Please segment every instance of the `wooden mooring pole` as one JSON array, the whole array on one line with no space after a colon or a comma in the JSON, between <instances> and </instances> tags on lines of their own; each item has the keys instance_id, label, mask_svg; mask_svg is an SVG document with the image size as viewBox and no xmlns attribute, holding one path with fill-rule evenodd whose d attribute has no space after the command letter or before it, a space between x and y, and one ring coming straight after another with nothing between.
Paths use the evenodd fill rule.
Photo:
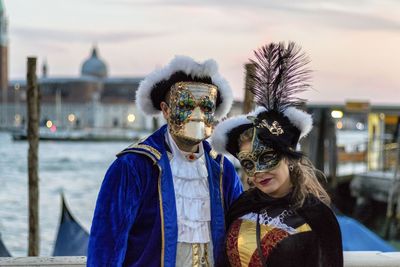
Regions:
<instances>
[{"instance_id":1,"label":"wooden mooring pole","mask_svg":"<svg viewBox=\"0 0 400 267\"><path fill-rule=\"evenodd\" d=\"M253 85L254 82L252 81L251 76L254 74L255 68L254 64L248 63L249 64L245 64L245 90L244 94L243 113L246 114L250 112L251 112L254 107L254 96L250 89Z\"/></svg>"},{"instance_id":2,"label":"wooden mooring pole","mask_svg":"<svg viewBox=\"0 0 400 267\"><path fill-rule=\"evenodd\" d=\"M28 157L28 193L29 219L28 256L39 256L39 188L38 184L39 180L38 175L38 156L39 134L38 128L39 128L40 109L39 98L39 89L37 84L36 69L36 64L37 60L33 57L29 57L27 61L27 106L28 128L27 136L29 144Z\"/></svg>"},{"instance_id":3,"label":"wooden mooring pole","mask_svg":"<svg viewBox=\"0 0 400 267\"><path fill-rule=\"evenodd\" d=\"M254 95L250 90L254 83L252 77L254 74L255 68L254 64L250 63L248 63L244 65L245 71L245 81L244 94L244 98L242 110L243 114L246 114L252 111L254 107ZM245 173L241 170L241 180L245 190L247 190L252 184L253 183L249 182L248 178Z\"/></svg>"}]
</instances>

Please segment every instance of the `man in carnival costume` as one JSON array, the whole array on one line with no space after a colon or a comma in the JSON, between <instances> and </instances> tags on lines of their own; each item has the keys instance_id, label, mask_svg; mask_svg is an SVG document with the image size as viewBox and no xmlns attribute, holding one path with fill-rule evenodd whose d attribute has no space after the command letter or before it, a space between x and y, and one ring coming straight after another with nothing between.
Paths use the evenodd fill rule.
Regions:
<instances>
[{"instance_id":1,"label":"man in carnival costume","mask_svg":"<svg viewBox=\"0 0 400 267\"><path fill-rule=\"evenodd\" d=\"M136 95L136 102L140 110L147 115L157 115L162 113L167 123L143 141L132 145L118 154L116 159L107 172L99 193L91 230L88 253L88 266L211 266L222 254L225 231L224 218L225 212L242 191L242 186L231 162L211 149L209 143L204 140L210 136L217 121L225 116L229 112L233 99L231 90L228 84L218 73L216 62L212 60L199 63L188 57L177 56L165 67L154 71L141 82Z\"/></svg>"}]
</instances>

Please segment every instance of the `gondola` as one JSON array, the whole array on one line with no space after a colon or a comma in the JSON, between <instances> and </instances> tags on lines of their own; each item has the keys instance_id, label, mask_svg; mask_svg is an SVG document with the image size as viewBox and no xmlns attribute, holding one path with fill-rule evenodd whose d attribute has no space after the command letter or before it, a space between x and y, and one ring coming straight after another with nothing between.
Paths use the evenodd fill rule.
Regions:
<instances>
[{"instance_id":1,"label":"gondola","mask_svg":"<svg viewBox=\"0 0 400 267\"><path fill-rule=\"evenodd\" d=\"M346 216L341 215L337 215L337 217L340 227L342 235L343 251L372 251L391 252L398 251L383 239L356 220Z\"/></svg>"},{"instance_id":2,"label":"gondola","mask_svg":"<svg viewBox=\"0 0 400 267\"><path fill-rule=\"evenodd\" d=\"M62 202L62 212L57 237L54 248L53 252L53 256L87 256L87 248L89 237L88 233L75 219L72 215L67 206L65 200L63 193L61 196Z\"/></svg>"},{"instance_id":3,"label":"gondola","mask_svg":"<svg viewBox=\"0 0 400 267\"><path fill-rule=\"evenodd\" d=\"M0 236L0 257L11 257L11 255L5 246L2 240L1 235Z\"/></svg>"}]
</instances>

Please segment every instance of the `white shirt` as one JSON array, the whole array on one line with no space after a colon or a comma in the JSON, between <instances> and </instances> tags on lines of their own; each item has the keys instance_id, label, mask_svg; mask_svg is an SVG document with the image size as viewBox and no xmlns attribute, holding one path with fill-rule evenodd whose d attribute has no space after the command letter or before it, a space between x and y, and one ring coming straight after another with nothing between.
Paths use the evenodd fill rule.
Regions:
<instances>
[{"instance_id":1,"label":"white shirt","mask_svg":"<svg viewBox=\"0 0 400 267\"><path fill-rule=\"evenodd\" d=\"M208 173L205 160L203 144L199 144L199 151L196 153L184 152L179 149L169 132L167 130L166 139L172 153L172 157L170 160L170 164L173 177L176 205L178 229L178 242L195 243L210 243L210 223L211 219L209 186L208 181Z\"/></svg>"}]
</instances>

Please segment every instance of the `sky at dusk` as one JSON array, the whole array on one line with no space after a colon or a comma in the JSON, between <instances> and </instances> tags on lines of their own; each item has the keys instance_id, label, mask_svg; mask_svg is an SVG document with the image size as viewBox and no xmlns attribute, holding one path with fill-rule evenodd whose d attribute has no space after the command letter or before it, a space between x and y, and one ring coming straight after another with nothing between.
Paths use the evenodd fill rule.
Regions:
<instances>
[{"instance_id":1,"label":"sky at dusk","mask_svg":"<svg viewBox=\"0 0 400 267\"><path fill-rule=\"evenodd\" d=\"M400 0L335 0L319 1L315 0L297 1L281 0L277 1L263 0L176 0L172 1L148 0L3 0L9 20L9 66L11 79L25 78L26 56L37 56L41 65L46 58L49 68L49 76L79 76L82 61L88 57L93 44L97 44L100 57L106 61L110 76L136 77L145 75L157 67L165 64L177 54L187 55L199 60L213 58L219 63L220 71L230 83L235 92L235 99L243 98L244 74L244 65L253 54L253 50L269 42L294 41L299 44L312 60L310 67L313 71L313 89L301 96L319 103L342 103L347 100L366 100L376 104L386 103L400 106Z\"/></svg>"}]
</instances>

